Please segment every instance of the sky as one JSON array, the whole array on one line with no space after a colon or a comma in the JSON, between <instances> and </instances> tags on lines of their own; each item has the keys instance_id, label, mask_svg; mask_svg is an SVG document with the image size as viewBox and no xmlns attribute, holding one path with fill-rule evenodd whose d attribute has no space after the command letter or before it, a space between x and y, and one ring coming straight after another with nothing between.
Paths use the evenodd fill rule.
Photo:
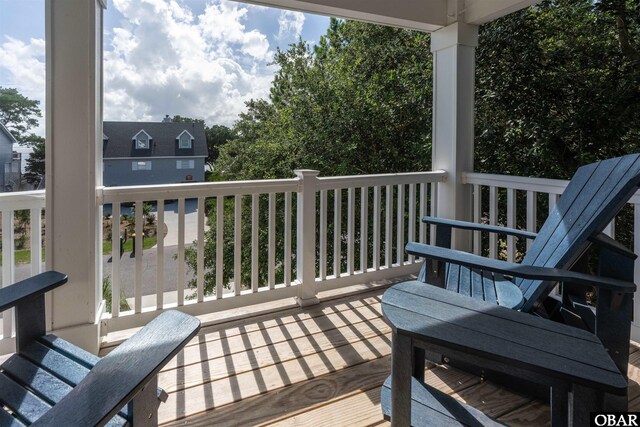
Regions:
<instances>
[{"instance_id":1,"label":"sky","mask_svg":"<svg viewBox=\"0 0 640 427\"><path fill-rule=\"evenodd\" d=\"M267 97L276 66L270 65L277 47L283 49L300 38L313 44L325 33L330 18L223 0L109 0L104 18L104 120L145 121L160 121L166 114L204 119L208 125L220 124L231 126L244 109L246 100ZM23 95L40 101L44 114L45 77L44 0L0 0L0 86L16 88ZM35 133L44 136L43 119Z\"/></svg>"}]
</instances>

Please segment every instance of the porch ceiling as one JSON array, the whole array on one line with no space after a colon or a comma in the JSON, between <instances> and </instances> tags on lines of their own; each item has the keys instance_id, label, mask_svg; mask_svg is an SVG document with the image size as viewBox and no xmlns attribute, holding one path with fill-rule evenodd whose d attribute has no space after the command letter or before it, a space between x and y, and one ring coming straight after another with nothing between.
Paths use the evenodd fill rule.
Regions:
<instances>
[{"instance_id":1,"label":"porch ceiling","mask_svg":"<svg viewBox=\"0 0 640 427\"><path fill-rule=\"evenodd\" d=\"M478 25L495 19L539 2L539 0L382 0L249 0L245 2L280 8L370 22L386 25L410 28L425 31L435 31L447 25L458 21Z\"/></svg>"}]
</instances>

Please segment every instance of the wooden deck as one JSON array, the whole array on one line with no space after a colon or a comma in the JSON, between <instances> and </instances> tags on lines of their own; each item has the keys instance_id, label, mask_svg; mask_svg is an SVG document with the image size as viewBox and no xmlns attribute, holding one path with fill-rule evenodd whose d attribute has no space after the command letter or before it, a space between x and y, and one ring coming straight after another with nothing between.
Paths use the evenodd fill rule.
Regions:
<instances>
[{"instance_id":1,"label":"wooden deck","mask_svg":"<svg viewBox=\"0 0 640 427\"><path fill-rule=\"evenodd\" d=\"M382 289L326 301L307 309L292 309L203 328L198 336L160 374L159 383L169 394L169 400L160 407L160 423L166 425L215 426L256 425L298 426L364 426L388 424L383 420L380 408L380 387L390 371L390 329L383 320L380 310ZM471 375L446 366L438 366L427 371L426 378L428 383L466 402L508 425L543 425L549 423L549 412L546 404L512 392ZM640 351L633 347L630 363L630 409L640 411Z\"/></svg>"}]
</instances>

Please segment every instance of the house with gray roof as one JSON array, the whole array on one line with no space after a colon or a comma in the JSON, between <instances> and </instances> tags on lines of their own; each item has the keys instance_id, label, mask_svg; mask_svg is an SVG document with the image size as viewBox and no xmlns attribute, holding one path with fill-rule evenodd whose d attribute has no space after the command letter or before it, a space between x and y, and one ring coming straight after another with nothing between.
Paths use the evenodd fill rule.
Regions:
<instances>
[{"instance_id":1,"label":"house with gray roof","mask_svg":"<svg viewBox=\"0 0 640 427\"><path fill-rule=\"evenodd\" d=\"M105 186L147 185L198 182L204 182L205 160L208 154L205 133L203 124L194 123L174 122L167 116L162 122L103 122L103 181Z\"/></svg>"},{"instance_id":2,"label":"house with gray roof","mask_svg":"<svg viewBox=\"0 0 640 427\"><path fill-rule=\"evenodd\" d=\"M13 144L18 142L15 138L5 126L0 122L0 192L11 191L18 190L20 183L20 153L13 153Z\"/></svg>"}]
</instances>

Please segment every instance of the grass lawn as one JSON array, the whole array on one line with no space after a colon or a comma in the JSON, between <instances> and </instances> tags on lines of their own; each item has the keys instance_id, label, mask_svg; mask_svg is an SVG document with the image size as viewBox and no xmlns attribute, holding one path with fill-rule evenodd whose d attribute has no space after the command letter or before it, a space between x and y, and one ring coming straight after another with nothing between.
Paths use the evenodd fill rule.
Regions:
<instances>
[{"instance_id":1,"label":"grass lawn","mask_svg":"<svg viewBox=\"0 0 640 427\"><path fill-rule=\"evenodd\" d=\"M22 250L16 250L15 253L15 263L17 264L21 264L30 263L31 261L31 250L29 249L26 249ZM44 249L42 251L42 258L43 262L45 260ZM0 263L2 263L2 255L0 252Z\"/></svg>"},{"instance_id":2,"label":"grass lawn","mask_svg":"<svg viewBox=\"0 0 640 427\"><path fill-rule=\"evenodd\" d=\"M27 249L23 250L15 250L15 264L23 264L30 263L31 259L31 249ZM155 236L153 237L144 238L143 243L143 249L148 249L156 245L157 240ZM103 254L106 255L111 254L112 250L112 241L104 241L103 244ZM124 243L123 252L132 252L133 248L133 241L130 239ZM44 250L43 248L42 255L42 260L45 261ZM2 255L0 250L0 265L2 262Z\"/></svg>"},{"instance_id":3,"label":"grass lawn","mask_svg":"<svg viewBox=\"0 0 640 427\"><path fill-rule=\"evenodd\" d=\"M157 240L155 236L152 237L144 238L143 243L143 249L148 249L156 245ZM104 241L103 244L103 255L107 255L112 253L112 241ZM129 252L133 252L133 240L129 239L124 243L123 248L123 253Z\"/></svg>"}]
</instances>

